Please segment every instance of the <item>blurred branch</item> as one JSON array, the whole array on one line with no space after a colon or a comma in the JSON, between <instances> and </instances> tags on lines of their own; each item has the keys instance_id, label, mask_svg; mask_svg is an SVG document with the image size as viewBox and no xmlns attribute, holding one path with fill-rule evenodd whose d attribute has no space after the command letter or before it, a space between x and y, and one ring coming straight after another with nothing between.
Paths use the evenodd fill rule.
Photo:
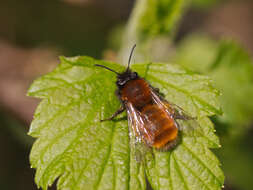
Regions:
<instances>
[{"instance_id":1,"label":"blurred branch","mask_svg":"<svg viewBox=\"0 0 253 190\"><path fill-rule=\"evenodd\" d=\"M170 45L173 39L177 24L183 14L184 9L189 1L187 0L163 0L159 1L155 0L137 0L131 16L128 23L124 37L119 57L120 57L120 62L127 60L129 53L129 49L134 45L132 44L137 44L136 57L137 61L141 60L142 61L157 61L153 59L157 52L154 53L154 49L159 49L159 51L171 49ZM157 41L159 41L158 45L165 46L160 48L154 47Z\"/></svg>"}]
</instances>

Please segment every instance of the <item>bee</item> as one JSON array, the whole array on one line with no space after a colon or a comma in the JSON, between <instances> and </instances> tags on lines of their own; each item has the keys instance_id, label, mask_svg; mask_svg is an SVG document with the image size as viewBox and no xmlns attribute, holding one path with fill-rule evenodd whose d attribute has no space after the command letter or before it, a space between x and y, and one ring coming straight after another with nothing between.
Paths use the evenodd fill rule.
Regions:
<instances>
[{"instance_id":1,"label":"bee","mask_svg":"<svg viewBox=\"0 0 253 190\"><path fill-rule=\"evenodd\" d=\"M125 71L121 73L119 73L103 65L96 64L95 66L101 67L113 72L117 74L117 79L116 83L117 87L116 94L120 101L122 106L109 118L104 119L100 121L106 121L111 120L121 113L126 110L128 119L128 124L137 139L141 140L145 144L149 147L164 151L171 150L178 144L179 140L179 133L180 127L177 121L178 119L185 120L194 119L189 116L179 107L165 100L159 92L159 90L151 86L145 79L140 77L137 72L130 71L130 64L132 55L136 45L134 45L129 56L128 65Z\"/></svg>"}]
</instances>

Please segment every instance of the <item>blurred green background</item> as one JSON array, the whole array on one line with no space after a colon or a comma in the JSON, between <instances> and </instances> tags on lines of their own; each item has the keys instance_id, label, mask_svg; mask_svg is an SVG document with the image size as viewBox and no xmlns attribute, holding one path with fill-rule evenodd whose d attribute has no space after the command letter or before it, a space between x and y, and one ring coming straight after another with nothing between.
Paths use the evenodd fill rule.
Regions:
<instances>
[{"instance_id":1,"label":"blurred green background","mask_svg":"<svg viewBox=\"0 0 253 190\"><path fill-rule=\"evenodd\" d=\"M134 0L109 0L105 1L93 0L46 0L42 1L34 0L2 0L0 4L0 155L0 189L18 190L30 190L37 189L33 179L35 171L29 167L29 152L34 139L26 135L38 100L25 96L28 87L35 78L52 70L57 64L59 55L71 56L82 55L88 55L99 59L116 60L118 48L122 46L121 36L134 4ZM213 78L217 86L223 93L221 100L223 105L224 115L220 117L212 118L216 125L216 129L221 139L222 149L215 151L222 163L226 178L225 190L251 190L253 186L253 130L252 126L253 116L253 70L252 66L253 44L253 0L194 0L187 9L178 27L175 37L172 58L175 64L182 64L185 68L208 75ZM158 40L154 46L164 50L163 54L153 56L162 60L164 55L172 49L168 46Z\"/></svg>"}]
</instances>

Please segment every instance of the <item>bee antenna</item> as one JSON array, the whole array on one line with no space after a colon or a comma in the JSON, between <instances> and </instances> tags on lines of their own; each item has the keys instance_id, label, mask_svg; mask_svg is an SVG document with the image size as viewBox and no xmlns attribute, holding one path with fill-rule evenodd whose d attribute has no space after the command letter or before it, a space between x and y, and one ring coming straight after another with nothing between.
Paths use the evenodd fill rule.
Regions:
<instances>
[{"instance_id":1,"label":"bee antenna","mask_svg":"<svg viewBox=\"0 0 253 190\"><path fill-rule=\"evenodd\" d=\"M96 66L104 68L117 74L118 76L119 74L119 73L103 65L95 64L93 65Z\"/></svg>"},{"instance_id":2,"label":"bee antenna","mask_svg":"<svg viewBox=\"0 0 253 190\"><path fill-rule=\"evenodd\" d=\"M132 55L136 46L136 44L134 44L134 45L131 50L131 51L128 62L128 66L126 70L127 71L129 71L131 61Z\"/></svg>"}]
</instances>

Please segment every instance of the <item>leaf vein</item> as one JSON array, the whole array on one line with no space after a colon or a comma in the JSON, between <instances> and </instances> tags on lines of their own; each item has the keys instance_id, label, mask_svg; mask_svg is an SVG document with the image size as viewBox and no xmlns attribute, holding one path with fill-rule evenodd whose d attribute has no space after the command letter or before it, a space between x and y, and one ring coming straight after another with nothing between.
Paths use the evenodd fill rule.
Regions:
<instances>
[{"instance_id":1,"label":"leaf vein","mask_svg":"<svg viewBox=\"0 0 253 190\"><path fill-rule=\"evenodd\" d=\"M182 142L182 146L185 147L186 150L188 150L188 152L192 154L194 157L195 158L196 158L198 162L202 164L209 172L216 180L217 178L217 180L221 186L222 182L219 181L218 177L216 177L216 176L206 164L204 164L202 160L194 153L183 143Z\"/></svg>"}]
</instances>

